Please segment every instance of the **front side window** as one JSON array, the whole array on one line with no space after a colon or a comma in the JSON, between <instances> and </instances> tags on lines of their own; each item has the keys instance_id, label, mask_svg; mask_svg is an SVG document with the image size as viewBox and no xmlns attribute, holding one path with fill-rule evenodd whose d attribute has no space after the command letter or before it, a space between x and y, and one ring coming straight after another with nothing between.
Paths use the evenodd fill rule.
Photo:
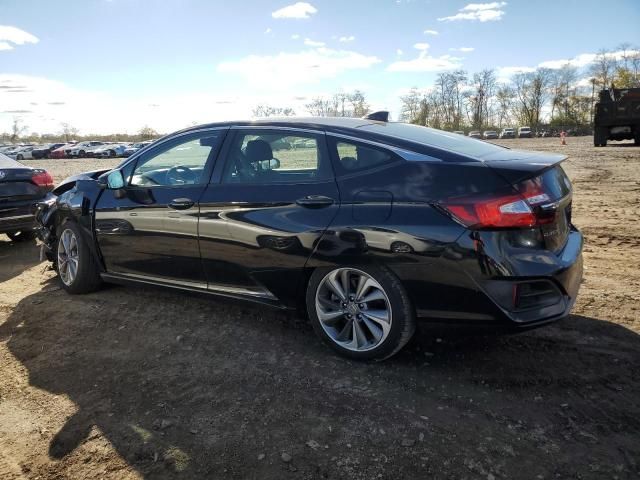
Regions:
<instances>
[{"instance_id":1,"label":"front side window","mask_svg":"<svg viewBox=\"0 0 640 480\"><path fill-rule=\"evenodd\" d=\"M301 133L299 134L288 131L247 131L237 132L229 150L223 178L223 183L292 183L313 181L326 179L331 176L330 166L325 153L323 135Z\"/></svg>"},{"instance_id":2,"label":"front side window","mask_svg":"<svg viewBox=\"0 0 640 480\"><path fill-rule=\"evenodd\" d=\"M167 145L161 146L139 159L131 178L131 185L148 187L157 186L171 186L194 185L207 183L204 172L208 161L213 161L219 147L222 134L221 132L208 132L197 137L175 142L168 142Z\"/></svg>"}]
</instances>

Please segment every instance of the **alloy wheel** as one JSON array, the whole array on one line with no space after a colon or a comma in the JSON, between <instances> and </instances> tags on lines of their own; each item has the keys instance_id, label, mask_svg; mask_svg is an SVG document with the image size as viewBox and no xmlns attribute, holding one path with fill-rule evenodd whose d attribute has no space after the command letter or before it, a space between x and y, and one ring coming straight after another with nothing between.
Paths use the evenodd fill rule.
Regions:
<instances>
[{"instance_id":1,"label":"alloy wheel","mask_svg":"<svg viewBox=\"0 0 640 480\"><path fill-rule=\"evenodd\" d=\"M59 240L57 257L58 263L58 272L63 283L68 286L72 284L77 276L79 260L78 243L75 233L71 229L67 229L62 232Z\"/></svg>"},{"instance_id":2,"label":"alloy wheel","mask_svg":"<svg viewBox=\"0 0 640 480\"><path fill-rule=\"evenodd\" d=\"M323 278L316 291L315 302L316 312L321 326L330 339L341 347L353 351L361 352L370 350L382 344L390 333L392 319L392 311L390 302L386 293L380 283L367 273L353 268L340 268L332 271Z\"/></svg>"}]
</instances>

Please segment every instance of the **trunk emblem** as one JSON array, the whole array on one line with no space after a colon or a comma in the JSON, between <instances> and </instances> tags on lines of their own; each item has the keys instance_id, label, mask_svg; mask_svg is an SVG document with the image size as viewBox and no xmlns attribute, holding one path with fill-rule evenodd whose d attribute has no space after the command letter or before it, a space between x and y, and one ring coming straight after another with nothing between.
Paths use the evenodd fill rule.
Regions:
<instances>
[{"instance_id":1,"label":"trunk emblem","mask_svg":"<svg viewBox=\"0 0 640 480\"><path fill-rule=\"evenodd\" d=\"M6 176L6 172L2 170L0 170L0 179L2 179Z\"/></svg>"}]
</instances>

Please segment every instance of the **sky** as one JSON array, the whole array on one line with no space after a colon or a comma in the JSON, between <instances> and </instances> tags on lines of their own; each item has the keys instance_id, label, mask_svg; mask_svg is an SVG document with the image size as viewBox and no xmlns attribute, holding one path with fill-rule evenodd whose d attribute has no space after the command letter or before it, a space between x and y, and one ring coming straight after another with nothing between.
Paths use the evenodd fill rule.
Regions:
<instances>
[{"instance_id":1,"label":"sky","mask_svg":"<svg viewBox=\"0 0 640 480\"><path fill-rule=\"evenodd\" d=\"M584 69L600 49L615 50L623 42L640 45L640 0L515 0L479 3L453 0L219 0L0 0L0 131L8 131L16 116L34 133L60 132L62 123L68 123L85 133L136 132L145 125L165 133L195 124L251 117L254 106L293 107L298 115L307 115L304 105L316 96L361 89L374 110L390 110L397 119L401 95L412 87L427 88L439 72L460 68L472 72L495 67L499 78L506 81L511 73L541 66L557 67L569 61Z\"/></svg>"}]
</instances>

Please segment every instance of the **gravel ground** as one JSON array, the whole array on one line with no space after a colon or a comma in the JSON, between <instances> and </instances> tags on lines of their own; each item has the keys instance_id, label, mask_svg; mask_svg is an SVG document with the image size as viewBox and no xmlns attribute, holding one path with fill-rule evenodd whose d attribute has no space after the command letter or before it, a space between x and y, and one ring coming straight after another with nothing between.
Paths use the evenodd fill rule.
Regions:
<instances>
[{"instance_id":1,"label":"gravel ground","mask_svg":"<svg viewBox=\"0 0 640 480\"><path fill-rule=\"evenodd\" d=\"M512 336L495 336L423 325L404 352L384 363L357 363L337 357L318 342L304 319L247 306L157 289L110 287L86 296L70 296L61 291L53 274L38 262L36 244L13 244L0 235L0 478L16 479L251 478L270 479L297 478L396 479L410 478L527 479L576 478L628 479L640 477L640 226L640 149L620 144L596 149L589 137L568 139L569 146L559 146L559 139L513 140L504 144L535 150L566 152L571 157L564 165L574 184L574 221L585 234L585 279L573 316L552 326ZM116 163L99 160L24 162L48 168L57 180L73 173Z\"/></svg>"}]
</instances>

